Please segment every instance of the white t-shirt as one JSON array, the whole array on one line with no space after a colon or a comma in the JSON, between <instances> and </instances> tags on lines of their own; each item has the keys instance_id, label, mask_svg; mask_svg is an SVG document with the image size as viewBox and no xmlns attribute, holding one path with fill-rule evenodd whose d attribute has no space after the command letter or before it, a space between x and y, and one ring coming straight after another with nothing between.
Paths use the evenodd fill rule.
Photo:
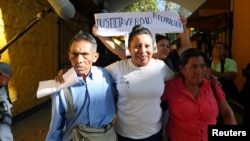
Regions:
<instances>
[{"instance_id":1,"label":"white t-shirt","mask_svg":"<svg viewBox=\"0 0 250 141\"><path fill-rule=\"evenodd\" d=\"M118 61L106 67L106 68L111 74L116 84L116 87L118 91L117 113L117 117L116 121L115 128L118 134L125 137L136 139L141 139L146 138L159 132L162 126L161 120L162 112L160 105L161 101L161 97L163 93L164 89L164 81L174 78L174 73L163 61L155 59L151 59L148 65L143 67L136 67L132 62L130 58L126 60Z\"/></svg>"}]
</instances>

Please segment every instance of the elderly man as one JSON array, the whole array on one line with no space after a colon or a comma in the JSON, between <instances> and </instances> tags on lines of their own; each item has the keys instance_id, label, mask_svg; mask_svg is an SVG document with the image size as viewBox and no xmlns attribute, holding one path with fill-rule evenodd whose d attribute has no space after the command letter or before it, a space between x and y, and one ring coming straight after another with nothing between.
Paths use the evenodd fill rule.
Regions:
<instances>
[{"instance_id":1,"label":"elderly man","mask_svg":"<svg viewBox=\"0 0 250 141\"><path fill-rule=\"evenodd\" d=\"M97 44L94 38L89 33L84 33L80 31L71 41L68 54L70 62L76 73L78 77L79 82L72 86L68 87L69 93L63 90L51 96L52 102L52 114L50 128L47 136L46 141L67 141L74 140L75 134L73 135L75 130L78 125L82 125L86 129L90 130L88 127L92 129L105 129L109 127L114 118L116 109L114 96L117 95L116 90L113 86L113 80L111 76L108 71L103 68L91 65L98 59L99 54L97 52ZM112 135L104 136L106 137L97 135L99 140L107 140L112 141L116 140L116 134L113 130L109 130ZM71 98L72 104L67 103L67 95L64 94L69 94ZM74 119L70 118L72 117L71 110L74 112ZM74 107L69 109L70 104ZM87 133L85 131L84 135L91 133L89 132ZM90 132L92 133L96 136L95 132Z\"/></svg>"}]
</instances>

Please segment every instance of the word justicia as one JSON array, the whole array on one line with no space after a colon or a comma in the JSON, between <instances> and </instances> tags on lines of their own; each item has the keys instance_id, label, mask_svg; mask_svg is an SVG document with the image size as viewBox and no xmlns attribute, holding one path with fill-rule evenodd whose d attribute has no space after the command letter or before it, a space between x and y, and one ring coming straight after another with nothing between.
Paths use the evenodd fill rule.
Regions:
<instances>
[{"instance_id":1,"label":"word justicia","mask_svg":"<svg viewBox=\"0 0 250 141\"><path fill-rule=\"evenodd\" d=\"M144 25L149 25L154 23L154 20L159 22L165 24L177 27L182 27L182 25L179 19L177 20L174 19L167 16L160 15L159 13L155 12L153 12L151 16L132 17L125 18L127 17L125 16L122 17L122 16L106 18L102 18L96 19L96 23L97 27L106 28L116 28L127 27L131 27L139 24Z\"/></svg>"},{"instance_id":2,"label":"word justicia","mask_svg":"<svg viewBox=\"0 0 250 141\"><path fill-rule=\"evenodd\" d=\"M152 18L148 17L134 18L128 18L126 19L122 17L113 17L113 18L97 19L96 20L97 27L106 28L117 28L125 26L132 26L140 24L151 24L152 22Z\"/></svg>"}]
</instances>

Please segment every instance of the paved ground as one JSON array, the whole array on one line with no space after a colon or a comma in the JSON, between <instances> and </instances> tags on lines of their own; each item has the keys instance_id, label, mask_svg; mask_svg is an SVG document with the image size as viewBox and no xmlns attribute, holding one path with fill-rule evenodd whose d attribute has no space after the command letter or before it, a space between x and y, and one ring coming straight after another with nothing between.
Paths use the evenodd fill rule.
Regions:
<instances>
[{"instance_id":1,"label":"paved ground","mask_svg":"<svg viewBox=\"0 0 250 141\"><path fill-rule=\"evenodd\" d=\"M51 106L50 102L31 114L30 116L26 117L23 119L13 123L13 131L14 141L44 141L48 131L50 120L51 110Z\"/></svg>"}]
</instances>

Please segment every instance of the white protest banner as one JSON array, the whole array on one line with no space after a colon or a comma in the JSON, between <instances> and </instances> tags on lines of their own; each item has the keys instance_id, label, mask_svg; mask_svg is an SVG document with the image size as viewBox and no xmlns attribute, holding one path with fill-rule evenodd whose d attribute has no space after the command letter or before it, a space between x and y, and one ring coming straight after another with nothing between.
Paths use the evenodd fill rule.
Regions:
<instances>
[{"instance_id":1,"label":"white protest banner","mask_svg":"<svg viewBox=\"0 0 250 141\"><path fill-rule=\"evenodd\" d=\"M120 36L122 35L127 36L131 31L133 27L134 26L140 24L147 28L153 33L178 33L183 32L183 26L180 20L179 14L177 12L173 11L162 11L160 12L131 12L109 13L101 13L95 14L95 23L98 29L98 34L102 36Z\"/></svg>"},{"instance_id":2,"label":"white protest banner","mask_svg":"<svg viewBox=\"0 0 250 141\"><path fill-rule=\"evenodd\" d=\"M128 49L128 36L134 26L139 24L150 30L155 40L155 34L158 33L179 33L183 32L183 26L180 20L179 14L175 11L162 11L160 12L130 12L108 13L99 13L94 15L95 17L95 25L96 25L98 29L97 34L101 36L124 36L125 38L125 43L126 55L128 56L130 55ZM154 47L154 52L156 52L158 48Z\"/></svg>"}]
</instances>

